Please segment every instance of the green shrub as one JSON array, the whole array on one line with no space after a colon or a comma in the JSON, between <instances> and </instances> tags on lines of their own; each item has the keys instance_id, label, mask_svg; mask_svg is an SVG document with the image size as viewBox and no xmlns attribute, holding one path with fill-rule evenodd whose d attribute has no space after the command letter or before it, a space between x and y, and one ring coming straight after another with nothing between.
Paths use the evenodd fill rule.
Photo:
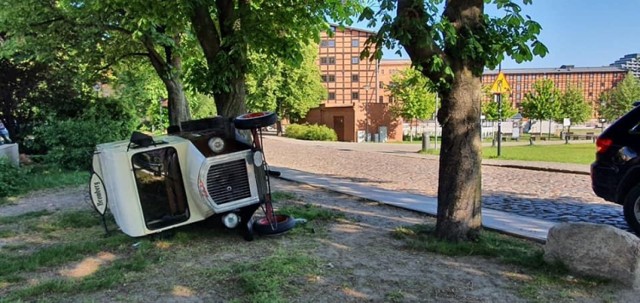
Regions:
<instances>
[{"instance_id":1,"label":"green shrub","mask_svg":"<svg viewBox=\"0 0 640 303\"><path fill-rule=\"evenodd\" d=\"M285 136L292 138L305 140L324 141L337 141L337 136L334 130L326 126L317 124L311 125L303 124L305 125L295 124L290 124L286 129Z\"/></svg>"},{"instance_id":2,"label":"green shrub","mask_svg":"<svg viewBox=\"0 0 640 303\"><path fill-rule=\"evenodd\" d=\"M129 128L121 122L105 120L64 120L62 121L52 121L46 125L40 126L35 129L35 136L41 139L42 144L46 147L47 153L43 158L45 163L58 165L60 168L69 169L89 169L91 164L92 156L94 149L97 144L125 139L132 132Z\"/></svg>"},{"instance_id":3,"label":"green shrub","mask_svg":"<svg viewBox=\"0 0 640 303\"><path fill-rule=\"evenodd\" d=\"M45 124L34 127L34 140L30 143L36 146L38 150L43 150L47 153L43 157L44 163L53 164L62 169L90 169L92 155L96 145L102 143L120 140L128 138L138 122L134 111L125 103L116 99L102 98L89 104L81 116L73 119L59 119L52 117Z\"/></svg>"},{"instance_id":4,"label":"green shrub","mask_svg":"<svg viewBox=\"0 0 640 303\"><path fill-rule=\"evenodd\" d=\"M0 197L7 197L19 193L21 188L25 187L27 182L28 182L25 170L19 168L14 166L4 157L0 157Z\"/></svg>"}]
</instances>

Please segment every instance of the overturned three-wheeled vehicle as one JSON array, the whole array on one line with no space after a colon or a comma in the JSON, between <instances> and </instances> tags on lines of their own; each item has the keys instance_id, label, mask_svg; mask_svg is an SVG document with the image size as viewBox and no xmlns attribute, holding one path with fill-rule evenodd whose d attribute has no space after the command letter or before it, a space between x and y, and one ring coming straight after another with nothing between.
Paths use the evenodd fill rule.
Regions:
<instances>
[{"instance_id":1,"label":"overturned three-wheeled vehicle","mask_svg":"<svg viewBox=\"0 0 640 303\"><path fill-rule=\"evenodd\" d=\"M169 229L204 220L213 216L219 216L226 227L231 228L241 227L246 240L252 240L255 232L269 234L280 233L293 227L296 223L290 216L273 214L269 178L270 172L266 163L262 147L261 128L275 123L277 116L269 111L242 115L234 119L225 118L220 116L183 122L178 126L170 126L167 135L153 137L137 132L133 133L130 140L97 145L93 158L93 172L90 185L92 202L98 212L103 216L108 206L117 224L125 234L135 237L158 233ZM261 206L266 216L258 218L252 217ZM244 136L237 130L248 130L252 136Z\"/></svg>"}]
</instances>

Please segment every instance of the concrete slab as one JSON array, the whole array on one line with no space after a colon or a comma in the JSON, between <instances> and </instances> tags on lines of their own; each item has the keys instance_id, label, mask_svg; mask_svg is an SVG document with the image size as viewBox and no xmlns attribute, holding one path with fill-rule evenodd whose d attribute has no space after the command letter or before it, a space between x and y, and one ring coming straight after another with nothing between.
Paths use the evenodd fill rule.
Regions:
<instances>
[{"instance_id":1,"label":"concrete slab","mask_svg":"<svg viewBox=\"0 0 640 303\"><path fill-rule=\"evenodd\" d=\"M19 151L18 144L14 143L10 144L4 144L0 145L0 157L6 157L13 166L18 167L19 165Z\"/></svg>"},{"instance_id":2,"label":"concrete slab","mask_svg":"<svg viewBox=\"0 0 640 303\"><path fill-rule=\"evenodd\" d=\"M271 170L282 172L280 178L295 182L303 183L333 191L374 201L435 216L437 213L437 198L424 195L413 194L394 191L377 188L356 183L350 180L318 175L282 167L273 167L272 165ZM541 242L545 242L549 229L557 223L548 221L516 215L505 212L483 208L483 226L486 228L521 237Z\"/></svg>"}]
</instances>

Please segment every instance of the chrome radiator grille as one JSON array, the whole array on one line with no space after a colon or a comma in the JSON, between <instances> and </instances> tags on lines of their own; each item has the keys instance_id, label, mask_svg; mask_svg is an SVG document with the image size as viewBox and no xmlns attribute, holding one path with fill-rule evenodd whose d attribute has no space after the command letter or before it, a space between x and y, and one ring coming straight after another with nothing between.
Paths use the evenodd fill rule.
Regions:
<instances>
[{"instance_id":1,"label":"chrome radiator grille","mask_svg":"<svg viewBox=\"0 0 640 303\"><path fill-rule=\"evenodd\" d=\"M207 175L207 190L210 196L213 200L218 205L246 198L251 197L250 185L249 183L246 163L244 159L240 159L224 163L212 165L209 169Z\"/></svg>"}]
</instances>

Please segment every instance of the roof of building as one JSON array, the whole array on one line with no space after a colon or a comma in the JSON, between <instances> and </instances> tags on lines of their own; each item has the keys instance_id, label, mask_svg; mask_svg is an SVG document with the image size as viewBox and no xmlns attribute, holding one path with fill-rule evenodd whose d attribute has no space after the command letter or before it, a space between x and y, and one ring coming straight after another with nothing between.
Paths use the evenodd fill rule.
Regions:
<instances>
[{"instance_id":1,"label":"roof of building","mask_svg":"<svg viewBox=\"0 0 640 303\"><path fill-rule=\"evenodd\" d=\"M337 28L335 29L340 29L344 28L346 30L351 30L364 32L372 34L376 34L377 33L376 31L364 29L358 28L342 25L331 23L330 22L330 26Z\"/></svg>"},{"instance_id":2,"label":"roof of building","mask_svg":"<svg viewBox=\"0 0 640 303\"><path fill-rule=\"evenodd\" d=\"M505 74L545 74L568 73L591 73L614 72L626 72L625 70L618 67L613 66L591 67L575 67L572 65L564 65L558 68L533 68L511 69L502 69L501 71ZM498 74L498 70L485 70L484 73L485 75Z\"/></svg>"}]
</instances>

